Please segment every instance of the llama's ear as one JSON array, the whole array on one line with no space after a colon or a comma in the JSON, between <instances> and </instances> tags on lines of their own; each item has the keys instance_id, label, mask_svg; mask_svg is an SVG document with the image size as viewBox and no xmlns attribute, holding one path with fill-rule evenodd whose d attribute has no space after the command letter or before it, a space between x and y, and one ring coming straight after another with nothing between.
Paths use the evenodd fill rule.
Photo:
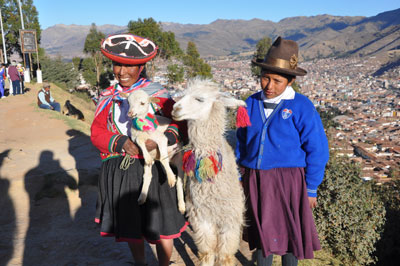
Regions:
<instances>
[{"instance_id":1,"label":"llama's ear","mask_svg":"<svg viewBox=\"0 0 400 266\"><path fill-rule=\"evenodd\" d=\"M121 98L127 99L129 95L128 93L120 92L119 94Z\"/></svg>"},{"instance_id":2,"label":"llama's ear","mask_svg":"<svg viewBox=\"0 0 400 266\"><path fill-rule=\"evenodd\" d=\"M223 102L224 106L225 106L229 108L237 108L240 106L246 106L246 104L244 101L240 100L237 99L228 94L224 93L220 93L218 96L218 99Z\"/></svg>"},{"instance_id":3,"label":"llama's ear","mask_svg":"<svg viewBox=\"0 0 400 266\"><path fill-rule=\"evenodd\" d=\"M155 97L149 97L149 102L152 103L159 103L160 101L160 99Z\"/></svg>"}]
</instances>

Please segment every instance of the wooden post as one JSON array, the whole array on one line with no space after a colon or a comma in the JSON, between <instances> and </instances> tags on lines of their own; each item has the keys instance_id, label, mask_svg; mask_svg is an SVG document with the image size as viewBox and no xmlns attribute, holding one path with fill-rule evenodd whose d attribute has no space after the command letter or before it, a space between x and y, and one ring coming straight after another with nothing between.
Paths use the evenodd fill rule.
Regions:
<instances>
[{"instance_id":1,"label":"wooden post","mask_svg":"<svg viewBox=\"0 0 400 266\"><path fill-rule=\"evenodd\" d=\"M31 53L29 53L30 68L31 69L30 73L31 79L32 81L33 75L31 74L33 70L32 62Z\"/></svg>"},{"instance_id":2,"label":"wooden post","mask_svg":"<svg viewBox=\"0 0 400 266\"><path fill-rule=\"evenodd\" d=\"M38 70L40 70L40 66L39 59L38 51L36 52L37 56L37 60Z\"/></svg>"},{"instance_id":3,"label":"wooden post","mask_svg":"<svg viewBox=\"0 0 400 266\"><path fill-rule=\"evenodd\" d=\"M25 53L22 53L23 57L24 67L26 70L26 64Z\"/></svg>"}]
</instances>

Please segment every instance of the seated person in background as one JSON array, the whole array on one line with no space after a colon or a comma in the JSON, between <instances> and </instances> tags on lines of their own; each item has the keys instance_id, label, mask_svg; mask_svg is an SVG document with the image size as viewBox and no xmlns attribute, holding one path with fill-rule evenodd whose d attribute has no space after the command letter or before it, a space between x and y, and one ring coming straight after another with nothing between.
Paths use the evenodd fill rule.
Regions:
<instances>
[{"instance_id":1,"label":"seated person in background","mask_svg":"<svg viewBox=\"0 0 400 266\"><path fill-rule=\"evenodd\" d=\"M60 112L60 104L54 100L52 96L51 95L50 89L50 85L48 82L44 82L43 84L43 88L38 92L38 106L43 109L48 109Z\"/></svg>"}]
</instances>

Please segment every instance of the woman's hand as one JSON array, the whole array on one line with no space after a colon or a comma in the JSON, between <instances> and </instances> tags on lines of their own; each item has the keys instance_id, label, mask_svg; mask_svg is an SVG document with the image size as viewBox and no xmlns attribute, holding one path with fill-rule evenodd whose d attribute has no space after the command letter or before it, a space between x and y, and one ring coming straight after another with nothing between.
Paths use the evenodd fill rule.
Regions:
<instances>
[{"instance_id":1,"label":"woman's hand","mask_svg":"<svg viewBox=\"0 0 400 266\"><path fill-rule=\"evenodd\" d=\"M312 209L316 207L317 205L317 198L315 197L308 197L309 203L310 208Z\"/></svg>"},{"instance_id":2,"label":"woman's hand","mask_svg":"<svg viewBox=\"0 0 400 266\"><path fill-rule=\"evenodd\" d=\"M129 139L124 143L123 147L123 151L124 149L126 153L132 156L137 155L139 154L140 150L138 146Z\"/></svg>"}]
</instances>

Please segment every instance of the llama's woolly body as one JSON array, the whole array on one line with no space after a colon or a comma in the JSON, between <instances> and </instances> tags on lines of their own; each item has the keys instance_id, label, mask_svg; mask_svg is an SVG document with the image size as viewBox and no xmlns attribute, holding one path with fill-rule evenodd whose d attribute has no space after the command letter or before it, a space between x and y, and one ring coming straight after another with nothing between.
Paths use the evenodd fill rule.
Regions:
<instances>
[{"instance_id":1,"label":"llama's woolly body","mask_svg":"<svg viewBox=\"0 0 400 266\"><path fill-rule=\"evenodd\" d=\"M219 93L217 88L213 83L206 81L194 81L186 92L184 97L204 97L197 100L213 101L207 117L199 117L195 119L186 118L188 122L189 147L193 150L198 157L203 157L215 152L220 152L222 156L222 170L210 181L199 182L194 178L188 178L186 185L186 209L189 221L194 231L194 240L199 250L202 265L214 265L214 260L217 260L216 265L234 265L234 255L239 247L244 219L245 201L243 191L239 181L239 174L233 151L224 136L225 131L226 115L225 107L222 101L216 99ZM182 98L182 102L178 101L174 107L173 115L179 116L181 109L194 107Z\"/></svg>"}]
</instances>

